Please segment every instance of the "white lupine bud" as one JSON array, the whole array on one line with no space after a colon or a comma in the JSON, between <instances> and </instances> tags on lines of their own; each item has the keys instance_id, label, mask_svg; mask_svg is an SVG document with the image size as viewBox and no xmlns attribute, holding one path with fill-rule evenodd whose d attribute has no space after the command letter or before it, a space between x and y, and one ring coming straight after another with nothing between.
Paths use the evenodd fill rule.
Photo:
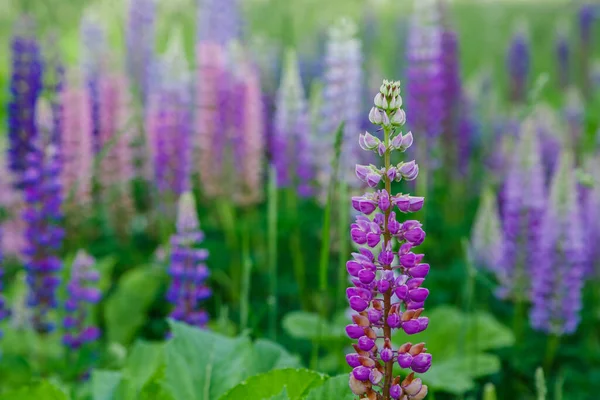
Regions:
<instances>
[{"instance_id":1,"label":"white lupine bud","mask_svg":"<svg viewBox=\"0 0 600 400\"><path fill-rule=\"evenodd\" d=\"M392 125L396 126L400 126L405 124L406 120L406 115L404 111L400 109L398 109L394 115L392 117L391 121Z\"/></svg>"}]
</instances>

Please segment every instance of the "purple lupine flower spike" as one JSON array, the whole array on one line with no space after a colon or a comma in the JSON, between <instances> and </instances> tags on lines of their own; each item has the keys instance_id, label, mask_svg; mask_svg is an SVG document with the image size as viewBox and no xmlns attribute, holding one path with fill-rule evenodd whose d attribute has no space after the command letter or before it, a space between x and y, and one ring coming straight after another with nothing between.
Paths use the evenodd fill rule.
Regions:
<instances>
[{"instance_id":1,"label":"purple lupine flower spike","mask_svg":"<svg viewBox=\"0 0 600 400\"><path fill-rule=\"evenodd\" d=\"M600 6L589 3L585 3L580 6L578 16L580 50L579 51L580 59L579 63L580 67L580 71L581 86L587 99L591 93L590 84L591 57L593 56L593 37L592 33L595 20L600 14Z\"/></svg>"},{"instance_id":2,"label":"purple lupine flower spike","mask_svg":"<svg viewBox=\"0 0 600 400\"><path fill-rule=\"evenodd\" d=\"M580 320L580 310L582 306L582 293L585 269L585 247L580 208L577 197L576 179L573 162L573 154L568 150L562 153L560 163L552 183L548 204L544 215L541 242L541 256L532 269L532 300L533 304L530 315L531 324L534 329L558 336L575 333Z\"/></svg>"},{"instance_id":3,"label":"purple lupine flower spike","mask_svg":"<svg viewBox=\"0 0 600 400\"><path fill-rule=\"evenodd\" d=\"M559 87L564 90L570 83L571 50L567 33L564 27L561 26L558 31L555 43L555 51L557 63L557 72Z\"/></svg>"},{"instance_id":4,"label":"purple lupine flower spike","mask_svg":"<svg viewBox=\"0 0 600 400\"><path fill-rule=\"evenodd\" d=\"M439 21L440 15L434 1L417 1L415 5L415 11L411 21L407 39L406 56L408 62L406 71L407 75L406 92L407 92L406 107L411 116L409 126L414 130L423 133L420 137L419 156L422 162L428 162L427 158L433 153L437 145L437 139L442 131L442 123L445 114L443 97L442 58L441 48L442 38L442 32Z\"/></svg>"},{"instance_id":5,"label":"purple lupine flower spike","mask_svg":"<svg viewBox=\"0 0 600 400\"><path fill-rule=\"evenodd\" d=\"M590 243L600 243L600 177L596 174L593 180L593 187L585 197L583 211L582 215L585 215L585 234ZM588 266L587 271L589 276L598 277L600 274L600 246L589 246L587 253ZM591 161L591 166L590 170L598 171L600 167L600 155Z\"/></svg>"},{"instance_id":6,"label":"purple lupine flower spike","mask_svg":"<svg viewBox=\"0 0 600 400\"><path fill-rule=\"evenodd\" d=\"M3 282L4 278L4 270L2 266L4 262L4 255L2 247L0 247L0 322L7 318L10 314L10 310L7 305L5 296L4 295L4 286ZM0 224L0 244L2 241L2 237L6 234L2 226ZM0 329L0 337L2 337L2 332Z\"/></svg>"},{"instance_id":7,"label":"purple lupine flower spike","mask_svg":"<svg viewBox=\"0 0 600 400\"><path fill-rule=\"evenodd\" d=\"M155 39L155 25L157 2L156 0L130 0L129 7L128 22L126 32L127 56L127 66L131 82L143 105L146 105L147 100L155 75L154 45Z\"/></svg>"},{"instance_id":8,"label":"purple lupine flower spike","mask_svg":"<svg viewBox=\"0 0 600 400\"><path fill-rule=\"evenodd\" d=\"M346 355L347 362L353 369L349 378L349 385L354 394L369 399L423 399L427 394L428 388L413 374L426 372L430 368L432 357L426 350L424 343L413 344L408 342L394 350L392 343L392 332L397 329L411 335L421 332L427 328L429 318L422 316L424 303L430 292L422 284L429 271L429 264L423 263L424 254L417 254L412 251L424 241L425 233L417 220L397 221L396 213L406 213L418 211L422 208L423 198L400 194L393 195L391 191L391 181L414 180L418 173L418 167L414 161L392 165L390 159L393 151L405 152L413 142L412 133L403 134L400 130L405 120L400 93L400 82L390 82L385 80L375 98L370 120L383 129L383 141L373 137L368 132L360 135L359 142L364 151L377 152L384 160L384 167L356 165L356 171L358 179L373 187L383 180L383 189L352 198L352 205L359 214L351 228L351 238L360 248L346 264L353 284L346 292L351 309L356 312L352 317L353 323L345 327L349 337L358 341L353 346L356 352ZM393 378L393 368L396 361L401 368L413 370L403 381L399 376ZM396 251L393 242L397 242L400 248ZM400 263L394 266L396 255Z\"/></svg>"},{"instance_id":9,"label":"purple lupine flower spike","mask_svg":"<svg viewBox=\"0 0 600 400\"><path fill-rule=\"evenodd\" d=\"M42 91L42 60L38 43L32 35L34 28L28 18L20 21L11 42L12 62L12 71L10 87L11 97L8 107L9 167L15 179L14 183L17 188L23 189L25 179L24 175L27 168L27 155L34 150L33 145L38 135L35 118L36 103Z\"/></svg>"},{"instance_id":10,"label":"purple lupine flower spike","mask_svg":"<svg viewBox=\"0 0 600 400\"><path fill-rule=\"evenodd\" d=\"M27 159L28 166L24 176L24 193L26 205L23 214L23 218L27 223L25 234L27 244L23 251L29 289L27 303L33 310L32 323L35 330L41 333L47 333L54 328L48 315L52 309L57 307L57 301L56 291L60 283L60 271L62 267L62 263L58 255L64 236L64 232L61 226L62 214L62 188L60 182L60 165L55 144L49 144L52 127L51 112L46 103L40 101L36 110L37 122L41 134L36 140L33 151L28 154Z\"/></svg>"},{"instance_id":11,"label":"purple lupine flower spike","mask_svg":"<svg viewBox=\"0 0 600 400\"><path fill-rule=\"evenodd\" d=\"M65 332L63 339L63 343L71 349L76 350L87 343L92 342L98 339L100 335L99 328L88 323L88 319L91 306L99 302L101 298L101 291L97 288L99 277L99 272L94 268L97 261L83 250L79 250L76 255L71 267L71 276L67 286L67 292L68 296L64 304L66 316L63 320L63 325Z\"/></svg>"},{"instance_id":12,"label":"purple lupine flower spike","mask_svg":"<svg viewBox=\"0 0 600 400\"><path fill-rule=\"evenodd\" d=\"M510 80L510 99L514 102L525 102L528 88L528 81L530 70L530 45L528 33L526 25L521 25L514 34L509 45L506 58L506 62Z\"/></svg>"},{"instance_id":13,"label":"purple lupine flower spike","mask_svg":"<svg viewBox=\"0 0 600 400\"><path fill-rule=\"evenodd\" d=\"M498 208L496 196L491 187L487 187L483 192L481 198L481 202L476 213L471 234L470 249L470 255L475 266L487 269L495 273L500 272L504 251L504 240Z\"/></svg>"},{"instance_id":14,"label":"purple lupine flower spike","mask_svg":"<svg viewBox=\"0 0 600 400\"><path fill-rule=\"evenodd\" d=\"M521 136L517 144L512 162L509 167L504 187L503 226L505 238L505 246L504 257L498 278L500 285L498 293L499 297L526 300L530 285L531 268L538 262L540 255L540 246L541 224L546 202L543 167L541 163L537 132L534 120L530 118L523 122L521 129Z\"/></svg>"},{"instance_id":15,"label":"purple lupine flower spike","mask_svg":"<svg viewBox=\"0 0 600 400\"><path fill-rule=\"evenodd\" d=\"M198 0L198 23L197 40L201 42L206 41L221 45L225 45L231 41L240 38L243 32L243 22L240 14L239 5L239 0Z\"/></svg>"},{"instance_id":16,"label":"purple lupine flower spike","mask_svg":"<svg viewBox=\"0 0 600 400\"><path fill-rule=\"evenodd\" d=\"M174 202L184 192L189 190L191 169L191 133L192 115L191 92L189 91L190 75L188 64L185 56L181 34L176 34L171 39L168 45L167 50L160 64L160 71L161 81L151 96L146 117L152 163L156 185L161 195L170 199Z\"/></svg>"},{"instance_id":17,"label":"purple lupine flower spike","mask_svg":"<svg viewBox=\"0 0 600 400\"><path fill-rule=\"evenodd\" d=\"M354 138L360 131L361 120L359 116L362 108L362 90L363 80L361 66L362 62L361 43L356 36L357 28L350 20L342 19L330 29L326 47L322 113L320 130L321 142L327 144L319 147L325 153L317 158L318 166L317 178L322 193L325 193L332 177L331 164L334 148L334 133L340 123L344 120L343 142L340 157L340 177L351 186L357 186L353 176L354 166L351 162L361 156L360 149Z\"/></svg>"},{"instance_id":18,"label":"purple lupine flower spike","mask_svg":"<svg viewBox=\"0 0 600 400\"><path fill-rule=\"evenodd\" d=\"M277 172L277 180L280 187L294 186L301 197L311 196L311 181L313 177L313 162L310 149L310 131L307 104L298 68L297 58L294 52L290 50L287 54L280 85L277 96L275 118L271 151L273 162Z\"/></svg>"},{"instance_id":19,"label":"purple lupine flower spike","mask_svg":"<svg viewBox=\"0 0 600 400\"><path fill-rule=\"evenodd\" d=\"M199 327L204 327L208 321L208 313L200 307L200 303L211 296L211 289L204 284L210 273L205 263L208 256L207 250L196 248L203 241L204 235L200 228L194 196L191 192L186 192L179 198L176 232L171 239L171 257L169 271L171 278L171 283L167 293L167 299L174 307L170 315L174 319Z\"/></svg>"}]
</instances>

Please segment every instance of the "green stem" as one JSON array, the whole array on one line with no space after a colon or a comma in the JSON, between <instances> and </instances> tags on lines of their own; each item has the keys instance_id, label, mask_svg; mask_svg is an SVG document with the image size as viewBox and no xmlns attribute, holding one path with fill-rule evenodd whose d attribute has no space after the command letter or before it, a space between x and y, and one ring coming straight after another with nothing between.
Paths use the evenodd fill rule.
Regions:
<instances>
[{"instance_id":1,"label":"green stem","mask_svg":"<svg viewBox=\"0 0 600 400\"><path fill-rule=\"evenodd\" d=\"M270 290L270 298L268 299L269 309L269 330L271 339L276 341L277 333L277 282L278 278L277 269L277 209L278 205L276 179L276 170L271 166L269 173L268 200L268 258L269 268Z\"/></svg>"},{"instance_id":2,"label":"green stem","mask_svg":"<svg viewBox=\"0 0 600 400\"><path fill-rule=\"evenodd\" d=\"M548 337L546 350L544 362L544 369L549 377L550 374L550 370L553 364L555 356L560 344L560 336L553 334Z\"/></svg>"},{"instance_id":3,"label":"green stem","mask_svg":"<svg viewBox=\"0 0 600 400\"><path fill-rule=\"evenodd\" d=\"M294 226L289 245L292 257L292 263L303 310L308 310L310 301L306 292L306 275L304 259L302 249L302 245L300 225L300 221L298 214L297 194L294 188L287 189L287 200L288 214Z\"/></svg>"},{"instance_id":4,"label":"green stem","mask_svg":"<svg viewBox=\"0 0 600 400\"><path fill-rule=\"evenodd\" d=\"M338 226L340 237L338 276L338 285L337 296L340 302L340 309L344 308L346 302L345 295L345 291L347 286L347 282L346 262L349 251L349 243L347 237L347 231L350 224L349 220L350 214L348 208L347 193L348 195L348 187L345 181L340 181L339 212L339 224Z\"/></svg>"},{"instance_id":5,"label":"green stem","mask_svg":"<svg viewBox=\"0 0 600 400\"><path fill-rule=\"evenodd\" d=\"M240 330L241 332L245 331L248 326L248 322L250 298L250 291L252 262L250 254L250 225L248 220L247 220L242 232L242 280L241 285L240 308Z\"/></svg>"},{"instance_id":6,"label":"green stem","mask_svg":"<svg viewBox=\"0 0 600 400\"><path fill-rule=\"evenodd\" d=\"M391 156L389 147L390 137L393 131L388 127L384 125L384 144L386 148L384 158L385 170L387 172L383 175L385 184L385 189L391 197L391 182L387 174L391 164ZM384 300L384 323L383 328L384 338L391 341L392 337L391 327L387 323L388 316L391 308L391 303L392 291L390 287L387 292L383 294ZM393 361L385 362L385 372L384 385L382 394L384 400L391 400L390 391L392 385L393 371ZM391 206L385 211L384 224L384 232L383 230L384 241L382 246L382 250L385 250L392 237L388 227L388 223L391 212ZM391 270L391 265L383 265L384 270Z\"/></svg>"}]
</instances>

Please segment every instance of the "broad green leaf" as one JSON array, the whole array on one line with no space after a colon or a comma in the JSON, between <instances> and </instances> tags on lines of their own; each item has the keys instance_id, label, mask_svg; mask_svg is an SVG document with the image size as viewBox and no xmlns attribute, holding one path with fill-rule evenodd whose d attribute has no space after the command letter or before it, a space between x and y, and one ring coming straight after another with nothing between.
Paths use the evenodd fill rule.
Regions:
<instances>
[{"instance_id":1,"label":"broad green leaf","mask_svg":"<svg viewBox=\"0 0 600 400\"><path fill-rule=\"evenodd\" d=\"M138 341L133 347L123 370L123 378L118 389L119 398L130 400L137 400L143 388L154 376L162 365L164 365L164 345L161 343L153 343Z\"/></svg>"},{"instance_id":2,"label":"broad green leaf","mask_svg":"<svg viewBox=\"0 0 600 400\"><path fill-rule=\"evenodd\" d=\"M116 291L107 299L105 307L105 315L107 331L107 338L109 342L116 342L124 344L128 343L133 339L136 332L143 324L146 318L146 313L155 297L160 285L160 276L157 271L144 267L140 267L124 274L119 281Z\"/></svg>"},{"instance_id":3,"label":"broad green leaf","mask_svg":"<svg viewBox=\"0 0 600 400\"><path fill-rule=\"evenodd\" d=\"M93 400L111 400L115 399L118 386L122 380L122 373L118 371L98 370L94 370L91 377L92 383L92 396Z\"/></svg>"},{"instance_id":4,"label":"broad green leaf","mask_svg":"<svg viewBox=\"0 0 600 400\"><path fill-rule=\"evenodd\" d=\"M311 390L305 400L328 400L332 399L341 400L353 400L355 397L349 387L349 374L343 374L329 379L322 385Z\"/></svg>"},{"instance_id":5,"label":"broad green leaf","mask_svg":"<svg viewBox=\"0 0 600 400\"><path fill-rule=\"evenodd\" d=\"M316 372L304 369L282 369L272 371L264 374L256 375L239 384L219 398L222 400L237 400L242 399L265 400L277 395L286 387L288 397L291 400L298 400L304 398L312 388L322 385L329 377Z\"/></svg>"},{"instance_id":6,"label":"broad green leaf","mask_svg":"<svg viewBox=\"0 0 600 400\"><path fill-rule=\"evenodd\" d=\"M59 388L53 384L47 381L42 381L42 382L10 392L0 395L0 400L69 400L69 397Z\"/></svg>"},{"instance_id":7,"label":"broad green leaf","mask_svg":"<svg viewBox=\"0 0 600 400\"><path fill-rule=\"evenodd\" d=\"M422 379L433 388L456 394L462 394L474 388L475 384L474 379L483 376L494 374L500 371L501 365L498 356L487 354L478 354L476 355L466 355L463 357L454 357L447 360L439 361L434 361L429 371L421 375Z\"/></svg>"},{"instance_id":8,"label":"broad green leaf","mask_svg":"<svg viewBox=\"0 0 600 400\"><path fill-rule=\"evenodd\" d=\"M254 354L250 340L246 337L230 338L218 335L208 331L195 328L179 322L171 321L171 327L174 338L165 345L166 363L165 377L164 384L166 389L175 399L198 400L211 400L216 399L229 389L253 373Z\"/></svg>"},{"instance_id":9,"label":"broad green leaf","mask_svg":"<svg viewBox=\"0 0 600 400\"><path fill-rule=\"evenodd\" d=\"M290 400L290 398L287 393L287 389L285 386L284 389L278 394L268 399L271 400Z\"/></svg>"},{"instance_id":10,"label":"broad green leaf","mask_svg":"<svg viewBox=\"0 0 600 400\"><path fill-rule=\"evenodd\" d=\"M258 339L254 344L254 351L255 355L254 362L255 374L267 372L275 369L290 368L297 368L301 366L300 359L296 356L290 354L283 347L276 343L265 339Z\"/></svg>"},{"instance_id":11,"label":"broad green leaf","mask_svg":"<svg viewBox=\"0 0 600 400\"><path fill-rule=\"evenodd\" d=\"M283 322L283 327L289 335L297 339L305 339L314 340L319 338L322 340L336 340L345 338L344 330L334 326L323 319L318 314L301 311L294 311L285 315Z\"/></svg>"}]
</instances>

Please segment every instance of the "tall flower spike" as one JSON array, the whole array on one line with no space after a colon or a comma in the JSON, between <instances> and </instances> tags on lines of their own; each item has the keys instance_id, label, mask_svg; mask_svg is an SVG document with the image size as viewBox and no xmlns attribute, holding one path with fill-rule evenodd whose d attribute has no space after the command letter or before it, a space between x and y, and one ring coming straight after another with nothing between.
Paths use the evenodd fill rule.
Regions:
<instances>
[{"instance_id":1,"label":"tall flower spike","mask_svg":"<svg viewBox=\"0 0 600 400\"><path fill-rule=\"evenodd\" d=\"M343 142L340 157L340 177L351 186L357 186L353 176L353 166L352 162L361 156L360 149L354 139L360 131L361 120L359 116L362 109L362 89L363 81L361 64L362 64L361 42L356 36L357 28L350 20L342 19L330 29L326 45L323 97L323 104L320 131L321 138L319 147L323 153L318 159L318 180L321 191L325 194L332 178L331 161L334 155L334 133L340 123L344 120Z\"/></svg>"},{"instance_id":2,"label":"tall flower spike","mask_svg":"<svg viewBox=\"0 0 600 400\"><path fill-rule=\"evenodd\" d=\"M133 176L133 170L131 152L131 135L132 123L129 119L130 100L127 94L127 81L125 77L120 75L106 75L102 76L99 85L99 104L100 126L99 139L100 149L105 152L100 159L98 173L104 204L110 208L110 215L112 223L119 233L124 234L131 216L133 208L133 204L130 194L130 182Z\"/></svg>"},{"instance_id":3,"label":"tall flower spike","mask_svg":"<svg viewBox=\"0 0 600 400\"><path fill-rule=\"evenodd\" d=\"M2 230L2 235L0 235L0 252L4 259L9 258L17 258L22 257L22 250L25 245L24 238L24 232L26 228L26 223L21 217L24 205L24 200L21 192L13 186L14 181L12 174L8 169L7 161L4 157L7 153L4 144L0 140L0 180L0 208L3 212L3 219L1 220Z\"/></svg>"},{"instance_id":4,"label":"tall flower spike","mask_svg":"<svg viewBox=\"0 0 600 400\"><path fill-rule=\"evenodd\" d=\"M25 173L24 186L24 193L26 205L22 218L27 222L25 237L27 243L23 251L25 259L25 269L27 273L27 282L29 289L27 303L33 310L32 324L35 330L41 333L50 332L54 327L50 320L49 312L58 306L56 292L60 282L60 272L62 268L62 263L58 255L64 235L61 223L62 189L60 183L60 166L56 146L52 144L48 144L52 129L51 112L48 105L40 100L36 113L38 127L42 133L37 139L34 145L34 150L29 153L27 157L28 168Z\"/></svg>"},{"instance_id":5,"label":"tall flower spike","mask_svg":"<svg viewBox=\"0 0 600 400\"><path fill-rule=\"evenodd\" d=\"M299 72L296 53L289 49L286 57L279 89L277 94L275 118L271 151L274 165L276 169L278 186L283 187L293 185L301 197L311 196L311 181L313 177L313 166L312 153L310 147L310 125L306 100Z\"/></svg>"},{"instance_id":6,"label":"tall flower spike","mask_svg":"<svg viewBox=\"0 0 600 400\"><path fill-rule=\"evenodd\" d=\"M583 211L585 226L585 237L587 237L590 243L600 243L600 178L596 173L593 180L593 187L585 198ZM590 276L596 277L600 276L600 246L589 246L587 254L588 266L587 271ZM598 171L600 167L600 156L596 156L590 163L592 167L588 170Z\"/></svg>"},{"instance_id":7,"label":"tall flower spike","mask_svg":"<svg viewBox=\"0 0 600 400\"><path fill-rule=\"evenodd\" d=\"M67 299L65 303L65 309L66 315L63 321L63 325L65 332L63 339L63 343L74 351L87 343L92 342L98 339L100 335L99 327L89 324L90 308L100 301L101 293L97 286L99 278L99 272L94 268L97 261L83 250L79 250L76 255L71 267L71 276L67 286Z\"/></svg>"},{"instance_id":8,"label":"tall flower spike","mask_svg":"<svg viewBox=\"0 0 600 400\"><path fill-rule=\"evenodd\" d=\"M411 116L409 126L413 129L422 133L419 149L421 161L426 162L425 155L429 156L435 149L437 144L435 139L442 133L442 122L444 118L444 105L443 92L444 86L442 56L442 34L439 11L434 0L415 1L415 10L410 22L410 27L407 38L406 57L408 62L406 73L408 78L406 84L407 100L407 109ZM446 45L450 45L450 37L446 37Z\"/></svg>"},{"instance_id":9,"label":"tall flower spike","mask_svg":"<svg viewBox=\"0 0 600 400\"><path fill-rule=\"evenodd\" d=\"M243 22L240 15L239 4L239 0L198 0L198 23L197 40L200 42L210 42L226 46L230 41L241 39Z\"/></svg>"},{"instance_id":10,"label":"tall flower spike","mask_svg":"<svg viewBox=\"0 0 600 400\"><path fill-rule=\"evenodd\" d=\"M530 285L531 268L539 261L540 253L540 246L541 224L546 202L544 179L535 121L530 118L523 122L521 129L521 134L514 153L514 157L510 165L504 188L503 226L505 238L505 246L504 257L498 277L500 284L498 295L502 298L508 298L526 300L528 296Z\"/></svg>"},{"instance_id":11,"label":"tall flower spike","mask_svg":"<svg viewBox=\"0 0 600 400\"><path fill-rule=\"evenodd\" d=\"M581 86L587 98L590 94L590 63L593 51L593 45L592 41L593 37L592 32L595 19L600 15L600 8L596 5L588 3L580 5L578 15L578 20L580 48L579 52L580 58L580 68Z\"/></svg>"},{"instance_id":12,"label":"tall flower spike","mask_svg":"<svg viewBox=\"0 0 600 400\"><path fill-rule=\"evenodd\" d=\"M504 241L495 193L492 191L491 187L487 187L483 192L481 199L475 218L471 234L470 251L472 259L476 266L487 269L496 273L500 272L502 259L504 251Z\"/></svg>"},{"instance_id":13,"label":"tall flower spike","mask_svg":"<svg viewBox=\"0 0 600 400\"><path fill-rule=\"evenodd\" d=\"M190 163L191 154L192 116L191 92L189 91L190 73L184 51L181 33L177 32L171 38L160 64L160 83L151 96L146 119L154 177L155 182L163 201L175 203L179 196L185 191L189 189L191 168Z\"/></svg>"},{"instance_id":14,"label":"tall flower spike","mask_svg":"<svg viewBox=\"0 0 600 400\"><path fill-rule=\"evenodd\" d=\"M347 354L346 359L352 370L349 383L351 390L362 399L407 399L416 400L425 398L428 389L414 373L424 373L430 368L432 357L426 350L424 343L413 344L408 342L394 350L392 343L392 330L400 329L409 335L419 333L427 328L429 318L422 316L424 304L429 292L422 284L429 271L429 264L423 263L424 254L415 254L412 250L423 242L425 233L416 219L399 222L396 218L396 212L403 213L415 212L422 208L424 198L391 193L391 181L414 180L418 173L418 165L413 161L391 165L391 155L393 151L405 152L412 144L413 138L410 132L404 134L400 131L405 119L400 92L400 82L384 81L374 100L375 105L370 112L371 121L382 128L384 136L382 142L368 133L360 135L359 142L364 150L380 154L384 161L384 167L356 165L357 178L374 188L383 181L383 189L352 198L352 205L360 214L351 228L351 239L361 247L346 264L353 286L347 289L347 296L351 309L356 312L352 317L353 323L345 328L350 339L358 339L354 345L355 353ZM396 361L401 368L413 370L402 382L398 376L393 378L393 368ZM396 251L395 242L400 246ZM399 263L394 263L397 255ZM375 213L373 218L366 217Z\"/></svg>"},{"instance_id":15,"label":"tall flower spike","mask_svg":"<svg viewBox=\"0 0 600 400\"><path fill-rule=\"evenodd\" d=\"M204 327L208 321L208 314L200 306L200 302L211 296L211 290L204 284L209 275L209 271L205 263L208 256L207 250L196 248L203 241L204 235L200 229L194 196L191 192L186 192L179 198L177 222L177 231L171 239L171 259L168 273L171 277L171 283L167 293L167 299L174 306L170 317L193 326Z\"/></svg>"},{"instance_id":16,"label":"tall flower spike","mask_svg":"<svg viewBox=\"0 0 600 400\"><path fill-rule=\"evenodd\" d=\"M552 183L548 205L544 216L541 243L541 256L532 271L532 300L533 304L530 315L532 327L550 334L561 335L574 333L579 323L584 279L585 248L580 209L577 199L576 180L573 163L573 154L568 150L562 153L560 164Z\"/></svg>"},{"instance_id":17,"label":"tall flower spike","mask_svg":"<svg viewBox=\"0 0 600 400\"><path fill-rule=\"evenodd\" d=\"M38 135L35 118L35 108L42 89L42 60L38 43L32 35L34 29L30 20L24 19L19 22L11 43L12 63L12 71L10 87L11 97L8 107L9 167L15 179L14 183L17 188L24 188L24 175L27 168L27 155L34 150L33 145Z\"/></svg>"},{"instance_id":18,"label":"tall flower spike","mask_svg":"<svg viewBox=\"0 0 600 400\"><path fill-rule=\"evenodd\" d=\"M154 79L155 69L154 53L155 31L155 25L157 0L129 0L129 5L128 22L126 32L127 58L127 66L131 83L134 85L135 92L139 97L145 106L151 88L150 87Z\"/></svg>"},{"instance_id":19,"label":"tall flower spike","mask_svg":"<svg viewBox=\"0 0 600 400\"><path fill-rule=\"evenodd\" d=\"M93 154L92 105L88 95L88 91L83 85L82 78L78 71L69 71L67 84L61 96L61 100L63 112L62 157L62 177L63 197L67 203L65 208L70 209L89 206L91 202L91 187Z\"/></svg>"},{"instance_id":20,"label":"tall flower spike","mask_svg":"<svg viewBox=\"0 0 600 400\"><path fill-rule=\"evenodd\" d=\"M524 102L527 96L529 72L530 72L530 45L528 31L526 25L522 24L517 29L512 38L508 48L506 61L510 82L510 99L514 102Z\"/></svg>"},{"instance_id":21,"label":"tall flower spike","mask_svg":"<svg viewBox=\"0 0 600 400\"><path fill-rule=\"evenodd\" d=\"M559 27L555 42L555 51L557 63L557 76L559 87L564 90L570 83L571 51L568 35L563 24Z\"/></svg>"}]
</instances>

